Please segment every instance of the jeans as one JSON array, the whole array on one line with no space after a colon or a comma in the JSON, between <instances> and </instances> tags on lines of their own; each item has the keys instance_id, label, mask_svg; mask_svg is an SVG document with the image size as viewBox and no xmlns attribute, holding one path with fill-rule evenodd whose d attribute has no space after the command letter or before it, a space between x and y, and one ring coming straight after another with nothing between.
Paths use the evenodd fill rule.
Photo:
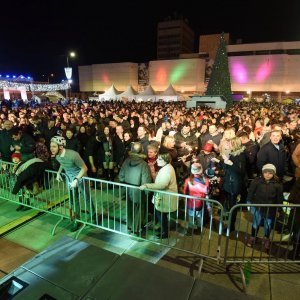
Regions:
<instances>
[{"instance_id":1,"label":"jeans","mask_svg":"<svg viewBox=\"0 0 300 300\"><path fill-rule=\"evenodd\" d=\"M256 230L257 230L262 222L263 222L264 226L264 233L265 237L269 237L270 235L271 230L273 226L274 219L272 217L264 215L263 214L260 209L255 207L251 207L251 212L253 215L253 223L252 227Z\"/></svg>"}]
</instances>

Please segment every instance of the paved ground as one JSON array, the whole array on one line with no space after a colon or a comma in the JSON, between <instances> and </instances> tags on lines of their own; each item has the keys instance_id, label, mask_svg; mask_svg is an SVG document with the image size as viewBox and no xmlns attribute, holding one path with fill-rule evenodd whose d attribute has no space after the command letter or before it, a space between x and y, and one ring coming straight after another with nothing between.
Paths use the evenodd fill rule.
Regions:
<instances>
[{"instance_id":1,"label":"paved ground","mask_svg":"<svg viewBox=\"0 0 300 300\"><path fill-rule=\"evenodd\" d=\"M67 220L62 222L57 228L55 237L51 235L52 228L59 218L51 215L44 214L38 216L31 221L8 233L4 234L0 240L0 278L10 272L36 254L48 247L63 236L75 237L75 233L70 233ZM197 276L199 263L199 259L189 254L174 250L148 242L139 240L122 235L94 228L86 227L80 235L79 239L102 248L106 249L118 254L126 253L130 255L191 276ZM294 264L290 265L285 264L268 266L260 264L252 266L250 281L247 289L247 293L261 299L299 299L300 291L300 267ZM205 260L200 278L204 280L242 293L242 282L238 267L234 265L230 266L226 269L223 265L217 265L215 261L211 260ZM27 216L36 214L32 209L26 212L15 212L17 205L9 202L0 200L0 229L8 226L22 217L25 221Z\"/></svg>"}]
</instances>

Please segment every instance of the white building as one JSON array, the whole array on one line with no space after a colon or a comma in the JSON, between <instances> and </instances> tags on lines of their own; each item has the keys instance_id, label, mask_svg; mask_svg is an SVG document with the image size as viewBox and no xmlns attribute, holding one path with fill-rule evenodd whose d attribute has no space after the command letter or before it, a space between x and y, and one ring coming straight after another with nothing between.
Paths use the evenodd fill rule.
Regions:
<instances>
[{"instance_id":1,"label":"white building","mask_svg":"<svg viewBox=\"0 0 300 300\"><path fill-rule=\"evenodd\" d=\"M234 93L253 94L272 93L276 95L280 98L284 95L292 93L300 95L300 41L295 42L283 42L229 45L227 46L231 78L232 90ZM167 60L149 61L149 83L157 93L164 91L171 83L177 92L188 94L204 94L206 83L205 73L207 65L207 59L199 57L194 57L189 56L190 58ZM79 66L79 77L80 91L98 92L107 90L113 83L119 91L124 91L130 84L134 89L139 90L138 81L138 63L125 63L97 64L87 66ZM210 60L214 59L209 55Z\"/></svg>"}]
</instances>

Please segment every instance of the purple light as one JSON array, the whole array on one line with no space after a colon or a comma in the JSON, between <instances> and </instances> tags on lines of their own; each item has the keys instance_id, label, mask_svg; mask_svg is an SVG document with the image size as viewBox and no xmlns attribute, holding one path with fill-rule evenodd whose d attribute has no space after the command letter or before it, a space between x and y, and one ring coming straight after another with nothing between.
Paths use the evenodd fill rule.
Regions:
<instances>
[{"instance_id":1,"label":"purple light","mask_svg":"<svg viewBox=\"0 0 300 300\"><path fill-rule=\"evenodd\" d=\"M261 65L256 73L256 75L255 77L258 82L264 81L270 74L272 69L271 61L268 59L269 60L265 62Z\"/></svg>"},{"instance_id":2,"label":"purple light","mask_svg":"<svg viewBox=\"0 0 300 300\"><path fill-rule=\"evenodd\" d=\"M238 62L237 63L233 63L231 66L231 73L235 81L241 84L247 83L248 79L248 76L247 71L244 65Z\"/></svg>"}]
</instances>

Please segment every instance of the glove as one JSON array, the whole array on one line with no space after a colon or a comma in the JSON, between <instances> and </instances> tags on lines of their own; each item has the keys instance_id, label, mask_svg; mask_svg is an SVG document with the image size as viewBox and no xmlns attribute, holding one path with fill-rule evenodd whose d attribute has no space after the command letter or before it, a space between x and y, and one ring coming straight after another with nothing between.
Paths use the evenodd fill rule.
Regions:
<instances>
[{"instance_id":1,"label":"glove","mask_svg":"<svg viewBox=\"0 0 300 300\"><path fill-rule=\"evenodd\" d=\"M63 179L59 173L57 173L56 180L59 182L63 181Z\"/></svg>"},{"instance_id":2,"label":"glove","mask_svg":"<svg viewBox=\"0 0 300 300\"><path fill-rule=\"evenodd\" d=\"M75 179L71 182L70 187L72 188L76 188L78 185L78 181L79 180Z\"/></svg>"}]
</instances>

